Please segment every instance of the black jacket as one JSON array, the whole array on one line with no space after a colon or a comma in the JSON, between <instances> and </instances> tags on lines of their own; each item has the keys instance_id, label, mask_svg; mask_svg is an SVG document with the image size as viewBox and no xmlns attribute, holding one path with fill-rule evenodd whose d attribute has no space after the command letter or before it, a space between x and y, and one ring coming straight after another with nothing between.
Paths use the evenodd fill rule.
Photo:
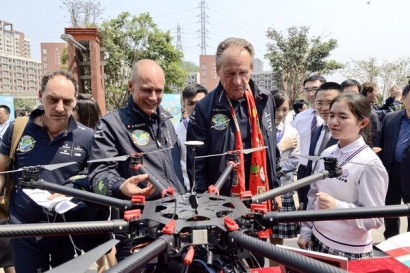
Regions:
<instances>
[{"instance_id":1,"label":"black jacket","mask_svg":"<svg viewBox=\"0 0 410 273\"><path fill-rule=\"evenodd\" d=\"M100 159L132 154L139 152L150 152L164 149L163 151L148 154L143 156L143 162L144 168L151 172L167 189L170 186L174 187L178 193L185 194L185 188L182 182L182 174L180 164L179 149L177 145L176 136L173 125L171 121L172 116L161 107L157 111L157 120L153 120L145 114L139 109L131 98L130 98L127 106L102 118L96 130L90 159ZM91 163L89 167L89 173L93 186L95 192L102 194L122 198L126 197L119 191L119 186L128 178L138 174L129 168L130 158L125 161L108 161L95 163ZM158 192L157 192L152 198L160 197ZM172 150L165 148L173 146Z\"/></svg>"},{"instance_id":2,"label":"black jacket","mask_svg":"<svg viewBox=\"0 0 410 273\"><path fill-rule=\"evenodd\" d=\"M225 152L235 150L235 127L229 107L229 103L223 87L220 83L217 88L211 92L197 104L192 115L191 115L187 133L187 141L196 140L206 143L195 150L196 156L216 154ZM273 98L269 92L260 90L250 81L250 86L255 98L256 105L259 117L260 125L264 137L265 145L269 147L267 151L268 159L268 167L267 174L271 184L270 189L279 186L275 171L276 161L276 148L275 109ZM226 167L226 156L219 156L200 159L196 159L195 163L196 167L195 178L198 192L202 192L206 191L209 185L214 185ZM190 148L187 152L187 168L191 183L193 178L192 169L193 162ZM232 183L232 174L229 181L225 183L220 192L223 195L230 195ZM215 126L215 122L220 122L219 126ZM220 121L215 121L218 117Z\"/></svg>"}]
</instances>

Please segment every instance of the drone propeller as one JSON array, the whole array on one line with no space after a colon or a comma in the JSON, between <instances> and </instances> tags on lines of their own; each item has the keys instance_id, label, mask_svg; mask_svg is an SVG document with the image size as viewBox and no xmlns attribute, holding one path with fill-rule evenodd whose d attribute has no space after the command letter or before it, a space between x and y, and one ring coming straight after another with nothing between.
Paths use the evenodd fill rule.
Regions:
<instances>
[{"instance_id":1,"label":"drone propeller","mask_svg":"<svg viewBox=\"0 0 410 273\"><path fill-rule=\"evenodd\" d=\"M87 272L91 265L101 257L109 250L120 241L112 238L111 240L95 248L76 258L57 267L47 272L50 273L55 273L76 272Z\"/></svg>"},{"instance_id":2,"label":"drone propeller","mask_svg":"<svg viewBox=\"0 0 410 273\"><path fill-rule=\"evenodd\" d=\"M228 154L237 153L249 154L254 152L257 151L269 148L266 146L262 146L264 147L251 148L247 149L239 150L230 151L219 154L205 155L201 156L197 156L194 158L204 158L211 157L220 156Z\"/></svg>"},{"instance_id":3,"label":"drone propeller","mask_svg":"<svg viewBox=\"0 0 410 273\"><path fill-rule=\"evenodd\" d=\"M139 155L137 154L144 155L145 155L159 152L173 148L173 146L171 146L169 147L149 152L142 153L138 153L127 155L120 156L114 157L105 158L101 159L97 159L86 161L89 163L105 162L110 161L118 162L119 161L124 161L126 160L133 155Z\"/></svg>"},{"instance_id":4,"label":"drone propeller","mask_svg":"<svg viewBox=\"0 0 410 273\"><path fill-rule=\"evenodd\" d=\"M60 168L70 165L76 164L78 162L67 162L65 163L61 163L44 165L32 166L28 167L24 167L14 170L7 171L1 172L0 173L1 174L11 173L23 171L31 167L37 167L45 169L51 171Z\"/></svg>"},{"instance_id":5,"label":"drone propeller","mask_svg":"<svg viewBox=\"0 0 410 273\"><path fill-rule=\"evenodd\" d=\"M295 154L295 156L296 156L308 159L314 162L324 159L324 157L317 156L303 155L299 154ZM369 164L367 163L353 162L348 161L344 164L354 164L368 166Z\"/></svg>"}]
</instances>

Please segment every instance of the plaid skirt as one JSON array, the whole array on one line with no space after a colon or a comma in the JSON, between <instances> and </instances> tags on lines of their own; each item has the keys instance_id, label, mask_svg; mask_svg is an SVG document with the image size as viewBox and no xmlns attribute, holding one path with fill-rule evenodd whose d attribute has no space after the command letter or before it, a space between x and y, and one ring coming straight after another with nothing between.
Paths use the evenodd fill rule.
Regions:
<instances>
[{"instance_id":1,"label":"plaid skirt","mask_svg":"<svg viewBox=\"0 0 410 273\"><path fill-rule=\"evenodd\" d=\"M312 236L312 248L311 250L323 253L330 254L338 256L346 257L350 260L359 260L371 258L373 257L373 251L368 252L364 253L351 253L338 250L332 248L326 245L321 242L313 235Z\"/></svg>"},{"instance_id":2,"label":"plaid skirt","mask_svg":"<svg viewBox=\"0 0 410 273\"><path fill-rule=\"evenodd\" d=\"M298 236L300 229L300 222L290 222L288 223L279 223L279 224L272 227L272 232L274 233L270 236L273 238L280 238L284 239L289 238L294 238ZM288 193L286 194L281 196L282 202L282 209L279 210L281 211L296 211L296 209L292 193Z\"/></svg>"}]
</instances>

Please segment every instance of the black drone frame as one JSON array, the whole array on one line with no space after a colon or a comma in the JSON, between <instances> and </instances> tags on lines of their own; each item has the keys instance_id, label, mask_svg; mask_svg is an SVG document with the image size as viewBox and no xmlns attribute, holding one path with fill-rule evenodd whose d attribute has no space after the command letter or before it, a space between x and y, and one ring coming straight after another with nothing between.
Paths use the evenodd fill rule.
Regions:
<instances>
[{"instance_id":1,"label":"black drone frame","mask_svg":"<svg viewBox=\"0 0 410 273\"><path fill-rule=\"evenodd\" d=\"M338 177L342 171L337 165L337 160L333 158L325 158L325 170L316 174L279 188L255 196L247 195L237 198L217 195L224 182L218 182L205 193L180 195L162 185L153 175L140 166L140 172L149 174L150 181L164 195L160 200L146 201L142 196L136 196L129 200L122 200L55 184L39 179L38 169L30 167L23 170L23 176L18 185L24 187L44 189L100 204L124 210L124 220L10 225L0 226L0 237L24 237L106 233L128 233L130 238L146 245L107 271L120 273L133 272L142 268L155 257L159 257L158 262L166 265L168 261L177 261L188 267L200 260L210 266L215 266L220 272L249 272L249 268L240 261L250 256L250 252L262 256L303 272L346 272L338 268L275 246L261 239L265 235L268 228L282 222L315 221L342 219L409 216L410 210L408 205L377 208L343 209L319 211L269 212L264 202L282 194L296 189L327 177ZM75 259L55 268L49 272L74 272L72 268L78 268L77 272L86 271L93 262L113 246L118 241L112 240ZM226 178L233 168L229 167L221 176ZM228 162L228 166L234 166ZM194 196L195 202L191 202Z\"/></svg>"}]
</instances>

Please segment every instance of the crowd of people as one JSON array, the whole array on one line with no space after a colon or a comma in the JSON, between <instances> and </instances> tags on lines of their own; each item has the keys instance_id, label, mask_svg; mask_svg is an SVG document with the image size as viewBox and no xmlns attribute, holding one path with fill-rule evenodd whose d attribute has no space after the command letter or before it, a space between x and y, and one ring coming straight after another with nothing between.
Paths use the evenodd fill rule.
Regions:
<instances>
[{"instance_id":1,"label":"crowd of people","mask_svg":"<svg viewBox=\"0 0 410 273\"><path fill-rule=\"evenodd\" d=\"M190 84L182 91L182 103L186 116L176 126L171 123L172 115L161 106L165 85L165 74L159 62L147 59L139 60L134 64L128 85L129 99L126 106L102 117L97 104L91 97L79 93L75 78L69 72L59 71L44 75L38 97L43 106L31 112L14 155L11 159L15 123L8 120L10 109L0 104L0 172L28 166L70 162L74 164L53 171L41 170L40 178L61 185L80 174L91 192L127 200L136 195L142 195L148 200L161 199L161 193L150 182L147 175L129 167L130 161L97 160L144 152L144 166L155 174L164 188L172 187L179 195L189 191L203 193L216 182L226 167L227 156L198 158L194 166L192 150L185 147L185 141L200 141L204 143L195 150L197 157L253 148L261 148L250 154L239 153L239 162L220 190L219 194L236 197L247 190L255 195L295 181L294 173L300 179L324 170L324 161L313 161L299 155L336 157L343 172L339 177L320 180L297 190L299 205L295 202L293 191L265 202L268 211L318 210L363 207L375 207L410 202L409 169L404 166L409 164L410 114L410 85L403 88L392 86L389 97L382 106L377 107L378 87L373 83L363 83L350 79L341 83L329 82L321 75L308 76L302 84L304 99L292 102L283 90L262 90L252 81L254 50L252 44L242 38L228 38L218 45L216 55L216 71L220 79L219 85L212 91L198 84ZM370 231L385 224L386 239L399 233L399 219L363 219L279 224L271 229L269 237L271 244L283 244L284 239L299 237L298 244L301 248L358 259L372 257L373 240ZM15 271L19 273L44 272L71 259L91 247L75 236L64 235L53 237L16 238L11 240L12 251L2 251L0 255L0 267L4 267L7 273ZM9 208L8 224L65 222L78 221L82 206L61 214L43 208L33 201L19 183L21 172L15 172ZM117 261L125 259L136 249L127 233L115 235L120 241L115 248ZM0 173L0 192L5 188L6 176ZM114 265L113 252L108 257L109 265ZM1 240L0 245L8 246L10 242ZM100 236L96 244L108 239ZM59 194L52 194L49 198L56 198ZM104 262L99 267L104 271ZM111 213L111 218L119 217Z\"/></svg>"}]
</instances>

